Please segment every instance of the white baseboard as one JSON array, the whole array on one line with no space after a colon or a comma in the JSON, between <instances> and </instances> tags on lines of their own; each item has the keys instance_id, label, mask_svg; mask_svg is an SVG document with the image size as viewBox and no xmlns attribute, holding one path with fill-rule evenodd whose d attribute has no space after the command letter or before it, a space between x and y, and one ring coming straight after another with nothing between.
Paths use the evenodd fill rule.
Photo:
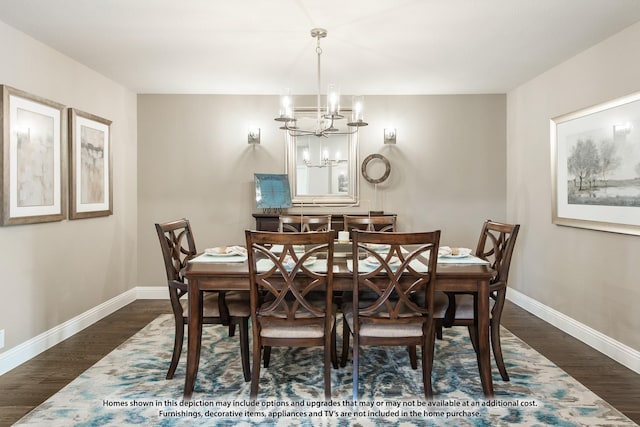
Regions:
<instances>
[{"instance_id":1,"label":"white baseboard","mask_svg":"<svg viewBox=\"0 0 640 427\"><path fill-rule=\"evenodd\" d=\"M601 333L537 301L513 289L509 288L507 295L507 299L538 317L579 340L635 372L640 374L640 352Z\"/></svg>"},{"instance_id":2,"label":"white baseboard","mask_svg":"<svg viewBox=\"0 0 640 427\"><path fill-rule=\"evenodd\" d=\"M167 286L159 286L153 287L143 286L139 286L135 288L136 292L136 299L169 299L169 294Z\"/></svg>"},{"instance_id":3,"label":"white baseboard","mask_svg":"<svg viewBox=\"0 0 640 427\"><path fill-rule=\"evenodd\" d=\"M137 287L123 293L31 339L5 352L0 354L0 375L5 373L36 356L42 352L59 343L137 299L164 299L168 298L167 286L158 287Z\"/></svg>"}]
</instances>

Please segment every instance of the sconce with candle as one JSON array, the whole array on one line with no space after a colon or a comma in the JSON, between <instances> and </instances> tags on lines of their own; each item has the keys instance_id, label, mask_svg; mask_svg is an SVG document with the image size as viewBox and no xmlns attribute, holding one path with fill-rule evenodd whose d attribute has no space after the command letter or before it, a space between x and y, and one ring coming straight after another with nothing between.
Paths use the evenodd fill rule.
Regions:
<instances>
[{"instance_id":1,"label":"sconce with candle","mask_svg":"<svg viewBox=\"0 0 640 427\"><path fill-rule=\"evenodd\" d=\"M260 144L260 140L261 132L260 128L249 128L248 133L248 144Z\"/></svg>"},{"instance_id":2,"label":"sconce with candle","mask_svg":"<svg viewBox=\"0 0 640 427\"><path fill-rule=\"evenodd\" d=\"M385 128L384 131L384 144L396 144L396 129L394 128Z\"/></svg>"}]
</instances>

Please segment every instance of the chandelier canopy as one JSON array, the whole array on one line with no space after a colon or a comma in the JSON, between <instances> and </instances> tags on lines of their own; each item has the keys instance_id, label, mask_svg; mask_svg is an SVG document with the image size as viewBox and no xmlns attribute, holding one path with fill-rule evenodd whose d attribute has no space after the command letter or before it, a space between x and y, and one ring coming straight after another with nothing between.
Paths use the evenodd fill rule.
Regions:
<instances>
[{"instance_id":1,"label":"chandelier canopy","mask_svg":"<svg viewBox=\"0 0 640 427\"><path fill-rule=\"evenodd\" d=\"M315 129L304 129L298 128L292 96L286 91L280 98L280 115L274 119L284 124L280 129L286 130L292 136L313 135L319 137L323 136L327 137L331 134L351 134L357 132L359 127L368 125L363 119L363 96L354 96L352 102L351 121L347 122L348 130L342 131L336 127L334 121L345 118L340 113L340 94L335 85L329 83L326 98L326 109L321 109L321 60L322 50L320 46L320 39L327 37L327 30L320 28L315 28L311 30L311 36L316 39L317 43L316 49L317 57L317 90L316 113L316 125Z\"/></svg>"}]
</instances>

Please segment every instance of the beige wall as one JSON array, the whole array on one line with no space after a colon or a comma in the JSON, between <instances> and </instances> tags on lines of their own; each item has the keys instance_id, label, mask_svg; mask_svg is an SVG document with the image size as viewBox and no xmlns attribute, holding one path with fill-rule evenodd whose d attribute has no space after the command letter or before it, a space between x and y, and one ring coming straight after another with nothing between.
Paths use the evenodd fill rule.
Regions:
<instances>
[{"instance_id":1,"label":"beige wall","mask_svg":"<svg viewBox=\"0 0 640 427\"><path fill-rule=\"evenodd\" d=\"M4 352L130 289L135 283L137 273L136 248L137 243L136 158L136 95L121 86L50 48L0 22L0 83L112 120L111 132L114 170L114 215L110 217L49 223L0 227L0 271L2 271L0 307L0 329L5 329L5 346L0 352Z\"/></svg>"},{"instance_id":2,"label":"beige wall","mask_svg":"<svg viewBox=\"0 0 640 427\"><path fill-rule=\"evenodd\" d=\"M243 230L256 226L251 213L256 211L253 188L253 173L284 173L284 136L273 119L279 106L276 96L167 95L138 95L138 205L139 285L163 285L165 278L153 223L184 217L191 219L199 249L222 244L243 243ZM383 153L391 162L391 178L377 189L382 209L399 214L399 230L421 230L442 229L442 244L474 246L483 219L505 220L506 177L505 127L506 107L504 95L472 95L465 96L366 96L366 120L371 124L361 130L359 148L360 161L370 153ZM366 212L374 199L374 187L362 179L360 190L363 202L359 208L346 209L305 207L305 212L346 211ZM262 143L258 146L248 146L246 132L250 123L262 129ZM383 127L397 127L398 145L383 146Z\"/></svg>"},{"instance_id":3,"label":"beige wall","mask_svg":"<svg viewBox=\"0 0 640 427\"><path fill-rule=\"evenodd\" d=\"M553 117L623 96L640 90L640 57L637 52L640 44L640 24L637 24L606 40L512 91L507 95L507 215L509 220L522 224L510 285L527 296L640 352L640 316L637 309L640 304L640 285L637 268L640 257L640 237L552 225L551 220L551 197L549 121Z\"/></svg>"}]
</instances>

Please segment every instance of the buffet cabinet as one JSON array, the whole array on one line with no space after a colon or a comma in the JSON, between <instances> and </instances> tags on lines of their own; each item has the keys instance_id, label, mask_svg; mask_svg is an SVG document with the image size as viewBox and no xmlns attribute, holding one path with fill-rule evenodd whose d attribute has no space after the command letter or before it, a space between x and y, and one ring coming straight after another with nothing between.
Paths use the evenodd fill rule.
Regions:
<instances>
[{"instance_id":1,"label":"buffet cabinet","mask_svg":"<svg viewBox=\"0 0 640 427\"><path fill-rule=\"evenodd\" d=\"M279 219L280 214L272 213L255 213L251 215L255 218L256 230L261 231L278 231ZM356 216L370 216L366 213L314 213L313 216L320 215L331 215L332 230L340 231L344 230L343 215ZM386 213L372 213L371 216L387 216L392 217L396 214ZM290 214L282 214L285 215L301 215L299 214L292 213Z\"/></svg>"}]
</instances>

